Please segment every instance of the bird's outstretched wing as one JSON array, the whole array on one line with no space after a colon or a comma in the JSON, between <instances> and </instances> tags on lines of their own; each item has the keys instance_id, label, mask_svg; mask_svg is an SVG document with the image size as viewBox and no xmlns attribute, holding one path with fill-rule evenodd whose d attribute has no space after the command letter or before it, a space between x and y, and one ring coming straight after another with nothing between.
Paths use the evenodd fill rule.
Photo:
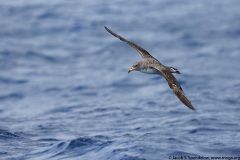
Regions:
<instances>
[{"instance_id":1,"label":"bird's outstretched wing","mask_svg":"<svg viewBox=\"0 0 240 160\"><path fill-rule=\"evenodd\" d=\"M172 88L174 93L176 94L180 101L188 107L193 110L195 110L195 109L191 103L181 89L180 89L174 84L172 84L172 87L170 88Z\"/></svg>"},{"instance_id":2,"label":"bird's outstretched wing","mask_svg":"<svg viewBox=\"0 0 240 160\"><path fill-rule=\"evenodd\" d=\"M125 39L119 35L115 33L105 26L104 26L106 30L114 36L125 42L137 50L143 58L149 58L149 57L153 58L146 50L132 42L129 41Z\"/></svg>"},{"instance_id":3,"label":"bird's outstretched wing","mask_svg":"<svg viewBox=\"0 0 240 160\"><path fill-rule=\"evenodd\" d=\"M169 70L165 69L166 68L161 68L161 66L159 65L154 65L153 67L159 71L165 78L168 82L169 86L173 91L182 103L186 105L189 108L193 110L195 110L195 109L188 98L187 97L184 93L180 85L176 79Z\"/></svg>"}]
</instances>

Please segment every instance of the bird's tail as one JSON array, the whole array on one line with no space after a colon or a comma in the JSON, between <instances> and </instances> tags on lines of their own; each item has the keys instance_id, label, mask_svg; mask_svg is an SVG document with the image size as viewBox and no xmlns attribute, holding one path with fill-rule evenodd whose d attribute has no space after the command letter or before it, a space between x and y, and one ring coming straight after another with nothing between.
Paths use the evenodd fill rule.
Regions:
<instances>
[{"instance_id":1,"label":"bird's tail","mask_svg":"<svg viewBox=\"0 0 240 160\"><path fill-rule=\"evenodd\" d=\"M171 72L171 73L175 73L180 74L180 71L177 69L173 67L169 67L169 68Z\"/></svg>"}]
</instances>

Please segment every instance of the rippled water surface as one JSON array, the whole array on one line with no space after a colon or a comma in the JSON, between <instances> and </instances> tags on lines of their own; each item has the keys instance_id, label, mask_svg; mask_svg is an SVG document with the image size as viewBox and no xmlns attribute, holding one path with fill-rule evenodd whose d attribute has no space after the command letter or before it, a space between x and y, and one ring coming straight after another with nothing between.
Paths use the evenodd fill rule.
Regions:
<instances>
[{"instance_id":1,"label":"rippled water surface","mask_svg":"<svg viewBox=\"0 0 240 160\"><path fill-rule=\"evenodd\" d=\"M236 0L229 1L219 0L186 1L156 0L127 1L123 0L107 1L90 0L92 1L37 0L33 1L28 0L10 1L0 1L0 136L0 159L23 159L44 160L48 159L115 160L160 160L169 159L175 156L213 156L240 157L240 63L240 1ZM134 49L120 41L105 31L104 25L128 39L135 42L143 47L164 64L179 69L182 74L176 76L197 111L193 112L182 104L173 93L163 77L156 75L148 75L137 72L126 73L134 62L141 60L141 56Z\"/></svg>"}]
</instances>

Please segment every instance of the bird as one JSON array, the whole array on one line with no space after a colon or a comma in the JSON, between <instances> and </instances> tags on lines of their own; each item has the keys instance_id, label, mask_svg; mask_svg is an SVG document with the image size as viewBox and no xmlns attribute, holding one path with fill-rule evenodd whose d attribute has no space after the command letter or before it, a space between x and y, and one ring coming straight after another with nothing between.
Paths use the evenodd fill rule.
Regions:
<instances>
[{"instance_id":1,"label":"bird","mask_svg":"<svg viewBox=\"0 0 240 160\"><path fill-rule=\"evenodd\" d=\"M173 67L169 67L162 64L147 51L143 48L132 42L115 33L105 26L104 26L106 30L107 31L114 36L122 41L126 43L135 49L139 52L143 59L142 61L137 61L139 62L134 63L128 72L129 73L133 71L137 71L148 74L155 74L160 75L164 77L168 83L169 87L170 87L181 102L185 105L192 110L196 110L193 106L192 104L183 91L183 90L179 83L173 75L172 73L179 74L180 74L180 71L177 69Z\"/></svg>"}]
</instances>

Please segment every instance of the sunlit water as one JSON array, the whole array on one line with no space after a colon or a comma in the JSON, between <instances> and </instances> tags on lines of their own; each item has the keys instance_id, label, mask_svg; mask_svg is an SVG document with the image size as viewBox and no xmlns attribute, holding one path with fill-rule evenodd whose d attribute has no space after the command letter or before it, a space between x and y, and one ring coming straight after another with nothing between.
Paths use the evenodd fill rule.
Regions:
<instances>
[{"instance_id":1,"label":"sunlit water","mask_svg":"<svg viewBox=\"0 0 240 160\"><path fill-rule=\"evenodd\" d=\"M40 0L34 1L26 0L12 1L0 1L0 142L0 159L45 159L124 160L159 160L168 159L174 156L217 156L240 157L240 73L240 1L236 0L228 1L211 1L207 0L197 1L174 1L164 0L160 2L156 0L136 1L107 1L103 2L96 0L88 1ZM182 74L176 76L185 92L198 111L193 112L182 104L173 93L163 77L135 72L127 74L128 70L134 62L141 60L141 56L133 49L105 31L104 26L108 27L119 34L143 47L164 64L179 69Z\"/></svg>"}]
</instances>

